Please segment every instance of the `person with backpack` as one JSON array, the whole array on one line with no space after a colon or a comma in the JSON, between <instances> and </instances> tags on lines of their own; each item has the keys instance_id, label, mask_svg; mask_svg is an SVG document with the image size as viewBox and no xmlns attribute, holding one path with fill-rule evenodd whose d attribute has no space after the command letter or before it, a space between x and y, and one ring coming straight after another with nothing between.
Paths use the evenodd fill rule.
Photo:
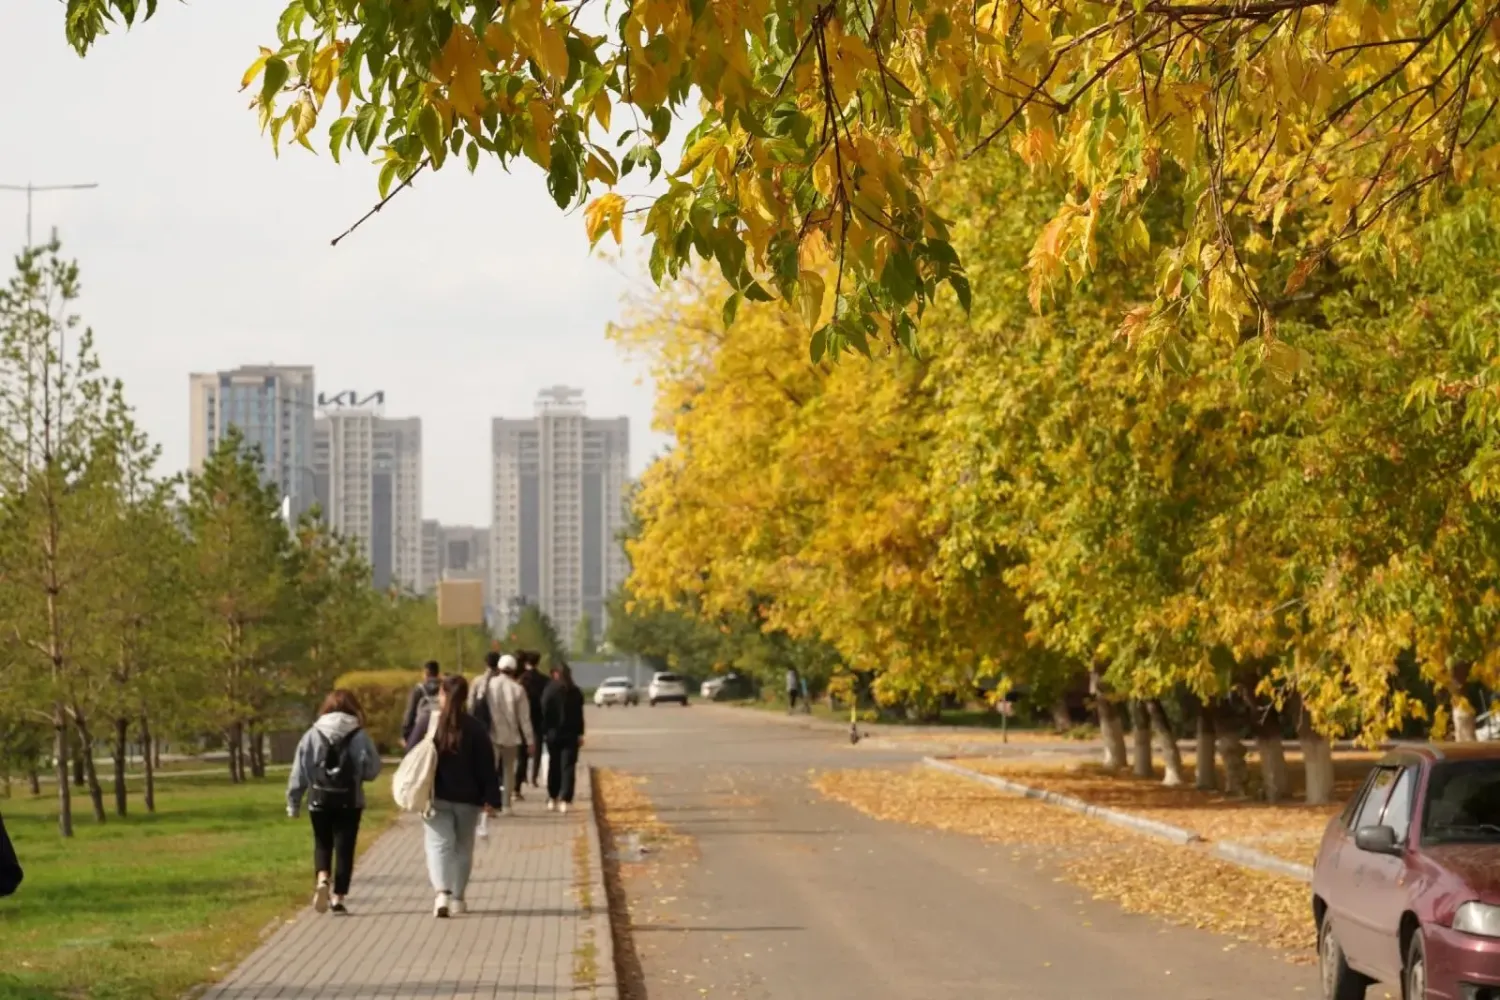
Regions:
<instances>
[{"instance_id":1,"label":"person with backpack","mask_svg":"<svg viewBox=\"0 0 1500 1000\"><path fill-rule=\"evenodd\" d=\"M576 764L579 751L583 747L584 727L584 701L582 693L574 682L568 664L559 661L553 671L553 678L542 697L543 729L549 760L548 777L549 811L567 812L574 797Z\"/></svg>"},{"instance_id":2,"label":"person with backpack","mask_svg":"<svg viewBox=\"0 0 1500 1000\"><path fill-rule=\"evenodd\" d=\"M493 704L488 696L488 691L499 675L502 658L498 652L493 650L486 654L486 671L475 678L470 685L466 707L469 713L487 732L492 733L494 725L494 720L492 712ZM480 816L477 834L480 838L488 838L488 813ZM506 779L503 768L499 773L503 793Z\"/></svg>"},{"instance_id":3,"label":"person with backpack","mask_svg":"<svg viewBox=\"0 0 1500 1000\"><path fill-rule=\"evenodd\" d=\"M402 734L403 743L409 743L411 734L420 719L430 714L436 709L438 700L440 667L437 661L428 661L424 668L424 680L415 686L409 694L406 709L403 717Z\"/></svg>"},{"instance_id":4,"label":"person with backpack","mask_svg":"<svg viewBox=\"0 0 1500 1000\"><path fill-rule=\"evenodd\" d=\"M544 721L542 711L542 699L550 679L540 670L541 653L531 650L522 650L517 653L517 658L523 669L518 681L527 693L532 733L535 738L527 740L522 746L519 755L516 777L517 789L528 781L533 788L540 787L540 769L542 754L540 739L544 731Z\"/></svg>"},{"instance_id":5,"label":"person with backpack","mask_svg":"<svg viewBox=\"0 0 1500 1000\"><path fill-rule=\"evenodd\" d=\"M419 720L407 743L409 753L428 738L429 729L436 760L431 789L431 801L424 814L426 859L431 883L435 892L434 917L445 918L466 912L465 894L471 873L479 816L492 814L501 804L500 783L489 733L467 710L468 682L461 676L447 676L440 682L438 711Z\"/></svg>"},{"instance_id":6,"label":"person with backpack","mask_svg":"<svg viewBox=\"0 0 1500 1000\"><path fill-rule=\"evenodd\" d=\"M363 713L353 693L336 689L325 699L317 719L299 742L287 786L287 811L290 818L297 818L305 795L314 838L314 866L317 880L312 907L318 912L348 913L344 902L350 890L358 833L365 802L363 784L378 777L382 764L378 750L363 728Z\"/></svg>"}]
</instances>

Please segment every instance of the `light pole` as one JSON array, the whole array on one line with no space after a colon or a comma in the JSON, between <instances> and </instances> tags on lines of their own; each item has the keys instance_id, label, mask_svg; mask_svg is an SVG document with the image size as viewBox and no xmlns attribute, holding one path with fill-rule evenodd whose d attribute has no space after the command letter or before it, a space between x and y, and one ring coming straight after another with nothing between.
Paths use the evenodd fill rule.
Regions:
<instances>
[{"instance_id":1,"label":"light pole","mask_svg":"<svg viewBox=\"0 0 1500 1000\"><path fill-rule=\"evenodd\" d=\"M32 242L33 196L38 193L47 193L61 191L94 189L98 187L97 183L51 185L37 185L29 182L24 185L0 184L0 190L26 194L26 248L31 249Z\"/></svg>"}]
</instances>

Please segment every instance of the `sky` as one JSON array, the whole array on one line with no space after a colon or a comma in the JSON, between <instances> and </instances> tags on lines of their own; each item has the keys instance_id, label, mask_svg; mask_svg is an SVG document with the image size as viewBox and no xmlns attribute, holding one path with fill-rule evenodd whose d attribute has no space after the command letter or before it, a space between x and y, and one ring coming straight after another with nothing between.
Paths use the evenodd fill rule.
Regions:
<instances>
[{"instance_id":1,"label":"sky","mask_svg":"<svg viewBox=\"0 0 1500 1000\"><path fill-rule=\"evenodd\" d=\"M66 45L59 0L0 1L0 92L10 95L0 139L0 184L98 182L96 190L36 194L33 233L39 242L56 226L66 254L79 260L84 288L80 306L107 372L120 378L143 426L162 449L165 471L187 466L189 373L254 364L312 364L321 392L385 390L387 415L423 418L423 515L450 524L486 524L490 507L490 418L530 416L538 390L560 383L583 389L590 416L631 418L631 466L637 474L666 443L649 429L651 386L643 371L605 338L627 292L647 287L640 266L589 253L580 210L566 216L552 203L539 170L524 162L509 173L487 162L472 176L455 164L419 180L335 249L328 244L377 201L376 170L355 153L336 166L321 145L317 157L296 146L277 159L239 87L241 74L273 32L283 0L195 0L163 3L152 22L109 35L83 60ZM0 191L0 249L25 243L25 195Z\"/></svg>"}]
</instances>

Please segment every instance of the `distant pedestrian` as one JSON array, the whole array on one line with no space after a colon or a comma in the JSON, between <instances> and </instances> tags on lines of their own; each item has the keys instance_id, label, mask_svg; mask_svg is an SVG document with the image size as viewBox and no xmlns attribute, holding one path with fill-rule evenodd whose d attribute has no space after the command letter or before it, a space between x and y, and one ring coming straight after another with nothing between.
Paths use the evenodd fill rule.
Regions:
<instances>
[{"instance_id":1,"label":"distant pedestrian","mask_svg":"<svg viewBox=\"0 0 1500 1000\"><path fill-rule=\"evenodd\" d=\"M429 726L436 726L434 741L438 754L431 809L424 818L426 855L430 880L435 893L434 916L443 919L466 911L465 895L471 872L479 816L490 814L501 805L500 784L489 734L467 711L468 682L460 676L448 676L441 681L438 711L420 722L407 742L408 751L425 737Z\"/></svg>"},{"instance_id":2,"label":"distant pedestrian","mask_svg":"<svg viewBox=\"0 0 1500 1000\"><path fill-rule=\"evenodd\" d=\"M436 709L440 682L439 678L440 668L438 662L430 661L425 664L423 681L416 685L409 694L406 709L403 717L402 734L403 743L410 743L410 735L415 729L420 719L424 718Z\"/></svg>"},{"instance_id":3,"label":"distant pedestrian","mask_svg":"<svg viewBox=\"0 0 1500 1000\"><path fill-rule=\"evenodd\" d=\"M527 693L532 729L535 739L529 741L523 746L517 770L517 787L528 780L532 787L539 787L542 752L541 740L544 729L542 709L542 699L549 683L549 677L540 670L541 654L533 650L520 650L517 657L523 668L519 682Z\"/></svg>"},{"instance_id":4,"label":"distant pedestrian","mask_svg":"<svg viewBox=\"0 0 1500 1000\"><path fill-rule=\"evenodd\" d=\"M363 784L377 777L382 767L379 752L363 728L363 713L353 693L336 689L323 702L318 718L300 740L288 780L287 811L290 818L297 818L305 795L314 838L314 862L316 885L313 903L316 912L346 913L345 899L349 893L359 828L365 803Z\"/></svg>"},{"instance_id":5,"label":"distant pedestrian","mask_svg":"<svg viewBox=\"0 0 1500 1000\"><path fill-rule=\"evenodd\" d=\"M504 793L505 808L513 809L515 800L521 798L519 784L516 779L520 745L535 741L526 691L516 679L518 665L515 657L508 655L498 656L498 674L488 683L486 695L491 723L489 729L491 741L494 746Z\"/></svg>"},{"instance_id":6,"label":"distant pedestrian","mask_svg":"<svg viewBox=\"0 0 1500 1000\"><path fill-rule=\"evenodd\" d=\"M786 672L785 682L789 713L795 711L801 691L801 678L795 667L789 667Z\"/></svg>"},{"instance_id":7,"label":"distant pedestrian","mask_svg":"<svg viewBox=\"0 0 1500 1000\"><path fill-rule=\"evenodd\" d=\"M467 709L471 716L480 723L487 733L492 735L493 728L492 703L488 696L489 688L498 680L501 654L495 650L486 654L486 670L475 678L471 683L467 700ZM488 834L488 815L481 815L477 832L479 838L486 838ZM506 780L505 772L501 770L499 774L503 793Z\"/></svg>"},{"instance_id":8,"label":"distant pedestrian","mask_svg":"<svg viewBox=\"0 0 1500 1000\"><path fill-rule=\"evenodd\" d=\"M0 817L0 897L9 896L17 890L23 879L23 872L18 858L4 826L3 817Z\"/></svg>"},{"instance_id":9,"label":"distant pedestrian","mask_svg":"<svg viewBox=\"0 0 1500 1000\"><path fill-rule=\"evenodd\" d=\"M569 665L558 661L552 672L553 677L542 698L544 738L549 759L548 770L549 811L556 810L567 813L575 792L575 772L578 754L583 745L584 731L584 701L582 693L574 682Z\"/></svg>"}]
</instances>

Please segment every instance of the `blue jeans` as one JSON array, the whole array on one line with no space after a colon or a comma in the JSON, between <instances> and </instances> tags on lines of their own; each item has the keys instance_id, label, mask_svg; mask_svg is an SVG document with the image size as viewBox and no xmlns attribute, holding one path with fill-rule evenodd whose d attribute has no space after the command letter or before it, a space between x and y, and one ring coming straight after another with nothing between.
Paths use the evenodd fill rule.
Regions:
<instances>
[{"instance_id":1,"label":"blue jeans","mask_svg":"<svg viewBox=\"0 0 1500 1000\"><path fill-rule=\"evenodd\" d=\"M434 800L432 804L432 814L424 819L425 829L425 849L430 881L435 892L449 892L456 899L464 899L472 868L477 826L482 807L471 804Z\"/></svg>"}]
</instances>

